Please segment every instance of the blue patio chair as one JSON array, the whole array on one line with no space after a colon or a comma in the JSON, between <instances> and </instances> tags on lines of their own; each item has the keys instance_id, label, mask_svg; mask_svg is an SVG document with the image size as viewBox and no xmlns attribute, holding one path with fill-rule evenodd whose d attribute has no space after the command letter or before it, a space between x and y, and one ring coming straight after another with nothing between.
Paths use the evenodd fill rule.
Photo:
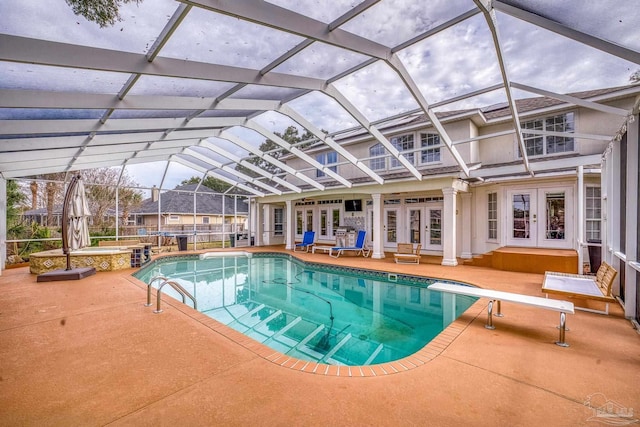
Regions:
<instances>
[{"instance_id":1,"label":"blue patio chair","mask_svg":"<svg viewBox=\"0 0 640 427\"><path fill-rule=\"evenodd\" d=\"M311 247L313 247L314 243L315 235L315 231L305 231L304 235L303 236L303 241L300 243L295 244L294 249L294 253L299 247L301 252L302 251L308 252Z\"/></svg>"},{"instance_id":2,"label":"blue patio chair","mask_svg":"<svg viewBox=\"0 0 640 427\"><path fill-rule=\"evenodd\" d=\"M329 255L336 258L343 254L346 251L355 251L357 255L361 254L365 257L365 250L364 246L365 244L366 230L360 230L356 239L355 246L349 247L332 247L329 252Z\"/></svg>"}]
</instances>

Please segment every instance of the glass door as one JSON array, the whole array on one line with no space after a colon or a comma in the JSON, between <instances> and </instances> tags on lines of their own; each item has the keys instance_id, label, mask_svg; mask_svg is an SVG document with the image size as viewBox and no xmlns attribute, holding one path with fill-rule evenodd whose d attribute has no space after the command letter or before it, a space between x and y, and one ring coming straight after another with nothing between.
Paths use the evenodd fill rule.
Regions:
<instances>
[{"instance_id":1,"label":"glass door","mask_svg":"<svg viewBox=\"0 0 640 427\"><path fill-rule=\"evenodd\" d=\"M509 191L510 211L510 218L508 224L508 244L516 246L528 246L533 247L537 246L537 212L536 208L537 202L537 194L535 190Z\"/></svg>"},{"instance_id":2,"label":"glass door","mask_svg":"<svg viewBox=\"0 0 640 427\"><path fill-rule=\"evenodd\" d=\"M427 237L423 248L430 250L442 250L442 207L427 207L426 210L428 223L426 227Z\"/></svg>"},{"instance_id":3,"label":"glass door","mask_svg":"<svg viewBox=\"0 0 640 427\"><path fill-rule=\"evenodd\" d=\"M573 191L571 187L563 187L559 188L550 188L515 190L508 193L510 208L507 235L507 244L515 246L561 248L571 248L573 243L573 228L572 224L573 200Z\"/></svg>"},{"instance_id":4,"label":"glass door","mask_svg":"<svg viewBox=\"0 0 640 427\"><path fill-rule=\"evenodd\" d=\"M422 243L422 239L423 227L422 225L423 209L408 209L408 220L409 242L414 244L418 244Z\"/></svg>"},{"instance_id":5,"label":"glass door","mask_svg":"<svg viewBox=\"0 0 640 427\"><path fill-rule=\"evenodd\" d=\"M391 247L395 249L398 242L398 238L397 234L398 230L398 209L385 209L384 214L384 245Z\"/></svg>"}]
</instances>

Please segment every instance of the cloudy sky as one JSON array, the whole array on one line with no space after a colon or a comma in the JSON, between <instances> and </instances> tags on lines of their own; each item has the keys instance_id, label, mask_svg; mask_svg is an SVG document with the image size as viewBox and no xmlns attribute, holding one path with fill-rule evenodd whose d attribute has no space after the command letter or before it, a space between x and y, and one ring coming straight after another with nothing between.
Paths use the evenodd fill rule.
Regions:
<instances>
[{"instance_id":1,"label":"cloudy sky","mask_svg":"<svg viewBox=\"0 0 640 427\"><path fill-rule=\"evenodd\" d=\"M561 93L628 84L630 76L639 66L502 13L497 12L497 22L500 42L510 81ZM137 53L147 52L179 4L172 0L149 0L122 6L122 21L105 29L74 15L64 0L0 0L0 33ZM477 14L463 22L399 51L398 55L429 103L436 103L503 82L491 33L483 14ZM194 7L158 55L165 57L255 69L261 69L302 42L302 37ZM395 47L475 7L471 0L383 0L343 25L342 29L389 47ZM528 9L589 34L634 50L640 50L640 0L603 0L586 4L584 0L512 0L505 3ZM417 104L395 71L381 60L336 81L335 85L370 122L415 109ZM37 89L74 92L117 93L128 78L129 74L49 67L0 61L0 88ZM330 45L316 42L273 69L278 73L329 79L368 60L366 56ZM131 91L131 95L171 95L215 97L234 87L235 83L143 76ZM289 105L319 128L332 132L355 126L357 122L331 98L319 92L312 92L291 101ZM273 0L273 4L327 23L358 5L358 0ZM20 111L0 109L0 119L15 118L73 117L99 118L102 111ZM234 98L286 99L297 92L291 89L249 85L233 94ZM442 107L448 109L483 107L505 101L504 90L487 93ZM277 113L269 112L255 120L273 131L282 131L294 121ZM143 185L158 184L148 178L164 171L164 165L146 165L130 169L136 180ZM194 172L173 164L165 187L170 187ZM258 145L265 138L250 131L232 128L234 132ZM130 113L116 113L113 117L131 117ZM153 113L140 111L136 117L146 117ZM517 92L519 97L536 95ZM172 112L156 112L161 115L171 116Z\"/></svg>"}]
</instances>

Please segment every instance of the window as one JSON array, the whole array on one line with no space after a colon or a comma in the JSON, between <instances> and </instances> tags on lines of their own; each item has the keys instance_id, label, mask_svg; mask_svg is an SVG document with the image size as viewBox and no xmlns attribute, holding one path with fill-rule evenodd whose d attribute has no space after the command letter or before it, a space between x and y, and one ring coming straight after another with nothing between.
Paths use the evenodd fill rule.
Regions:
<instances>
[{"instance_id":1,"label":"window","mask_svg":"<svg viewBox=\"0 0 640 427\"><path fill-rule=\"evenodd\" d=\"M303 220L302 211L296 211L296 234L298 235L302 235L303 233Z\"/></svg>"},{"instance_id":2,"label":"window","mask_svg":"<svg viewBox=\"0 0 640 427\"><path fill-rule=\"evenodd\" d=\"M414 138L413 134L409 134L401 136L392 138L390 142L391 142L394 147L398 149L411 164L414 164L414 155L415 153L410 150L414 150ZM397 168L401 166L400 160L391 157L390 168ZM406 151L410 151L412 152L406 153L402 153Z\"/></svg>"},{"instance_id":3,"label":"window","mask_svg":"<svg viewBox=\"0 0 640 427\"><path fill-rule=\"evenodd\" d=\"M331 150L330 152L318 154L315 159L320 163L327 166L330 170L337 173L337 152ZM317 169L316 172L316 177L324 177L325 173L321 170Z\"/></svg>"},{"instance_id":4,"label":"window","mask_svg":"<svg viewBox=\"0 0 640 427\"><path fill-rule=\"evenodd\" d=\"M497 239L497 192L493 192L488 194L488 239Z\"/></svg>"},{"instance_id":5,"label":"window","mask_svg":"<svg viewBox=\"0 0 640 427\"><path fill-rule=\"evenodd\" d=\"M176 222L180 220L180 217L177 215L170 215L168 219L171 222Z\"/></svg>"},{"instance_id":6,"label":"window","mask_svg":"<svg viewBox=\"0 0 640 427\"><path fill-rule=\"evenodd\" d=\"M575 129L574 124L574 113L568 113L551 117L541 119L537 119L521 123L522 133L526 150L528 156L535 156L548 155L575 151L574 137L570 137L551 135L542 135L541 132L550 132L573 133ZM527 132L528 129L535 132ZM522 156L519 150L519 156Z\"/></svg>"},{"instance_id":7,"label":"window","mask_svg":"<svg viewBox=\"0 0 640 427\"><path fill-rule=\"evenodd\" d=\"M203 217L202 218L202 224L209 224L210 222L210 217L206 216L205 216Z\"/></svg>"},{"instance_id":8,"label":"window","mask_svg":"<svg viewBox=\"0 0 640 427\"><path fill-rule=\"evenodd\" d=\"M594 240L601 240L601 188L594 186L587 186L585 196L586 196L585 205L586 210L585 214L586 224L586 235L587 241Z\"/></svg>"},{"instance_id":9,"label":"window","mask_svg":"<svg viewBox=\"0 0 640 427\"><path fill-rule=\"evenodd\" d=\"M333 209L332 212L332 233L335 237L336 231L340 225L340 210L338 209Z\"/></svg>"},{"instance_id":10,"label":"window","mask_svg":"<svg viewBox=\"0 0 640 427\"><path fill-rule=\"evenodd\" d=\"M320 213L320 235L323 236L327 236L328 233L327 210L321 210Z\"/></svg>"},{"instance_id":11,"label":"window","mask_svg":"<svg viewBox=\"0 0 640 427\"><path fill-rule=\"evenodd\" d=\"M370 168L373 170L385 170L385 149L381 143L379 143L369 148L370 164Z\"/></svg>"},{"instance_id":12,"label":"window","mask_svg":"<svg viewBox=\"0 0 640 427\"><path fill-rule=\"evenodd\" d=\"M273 216L274 220L274 236L281 236L283 235L284 225L284 212L283 208L274 208Z\"/></svg>"},{"instance_id":13,"label":"window","mask_svg":"<svg viewBox=\"0 0 640 427\"><path fill-rule=\"evenodd\" d=\"M441 160L440 155L440 136L437 134L423 133L420 135L421 141L421 148L424 148L421 152L421 163L425 163L438 162Z\"/></svg>"}]
</instances>

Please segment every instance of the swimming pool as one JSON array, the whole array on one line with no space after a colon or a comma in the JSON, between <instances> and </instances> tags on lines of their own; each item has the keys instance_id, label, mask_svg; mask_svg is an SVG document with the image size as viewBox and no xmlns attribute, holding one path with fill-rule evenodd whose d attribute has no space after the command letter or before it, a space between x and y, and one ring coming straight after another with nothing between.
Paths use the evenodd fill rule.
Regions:
<instances>
[{"instance_id":1,"label":"swimming pool","mask_svg":"<svg viewBox=\"0 0 640 427\"><path fill-rule=\"evenodd\" d=\"M406 357L421 349L470 306L477 299L470 297L456 298L452 304L443 301L447 296L425 289L434 279L304 262L286 254L276 253L237 253L226 255L222 252L209 257L193 255L160 258L133 275L148 284L155 276L163 276L176 281L195 297L199 311L240 332L282 353L299 359L328 364L354 366L384 363ZM181 296L166 285L162 292L181 300ZM155 281L156 287L162 282Z\"/></svg>"}]
</instances>

